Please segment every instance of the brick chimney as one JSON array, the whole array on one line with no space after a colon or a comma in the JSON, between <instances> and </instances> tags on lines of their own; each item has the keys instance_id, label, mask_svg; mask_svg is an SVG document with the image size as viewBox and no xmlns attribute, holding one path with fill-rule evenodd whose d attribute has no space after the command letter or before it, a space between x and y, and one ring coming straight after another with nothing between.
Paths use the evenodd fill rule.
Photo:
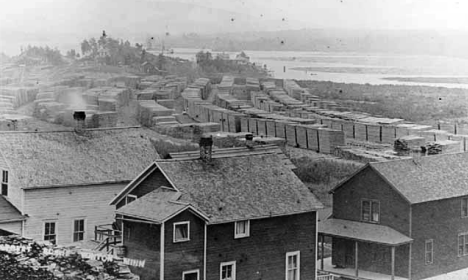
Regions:
<instances>
[{"instance_id":1,"label":"brick chimney","mask_svg":"<svg viewBox=\"0 0 468 280\"><path fill-rule=\"evenodd\" d=\"M75 121L75 132L80 133L81 133L84 131L85 127L85 121L86 115L84 111L75 111L73 115L73 117Z\"/></svg>"},{"instance_id":2,"label":"brick chimney","mask_svg":"<svg viewBox=\"0 0 468 280\"><path fill-rule=\"evenodd\" d=\"M204 136L202 135L199 142L200 154L200 159L201 159L205 162L211 162L212 156L212 151L213 141L212 136Z\"/></svg>"},{"instance_id":3,"label":"brick chimney","mask_svg":"<svg viewBox=\"0 0 468 280\"><path fill-rule=\"evenodd\" d=\"M253 138L253 134L250 133L245 135L246 145L249 148L253 148L254 146Z\"/></svg>"}]
</instances>

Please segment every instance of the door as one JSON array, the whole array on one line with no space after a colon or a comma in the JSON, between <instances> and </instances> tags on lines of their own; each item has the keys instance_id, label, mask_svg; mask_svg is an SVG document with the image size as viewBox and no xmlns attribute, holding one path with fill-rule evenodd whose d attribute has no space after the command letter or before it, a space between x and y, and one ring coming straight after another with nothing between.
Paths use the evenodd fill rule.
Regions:
<instances>
[{"instance_id":1,"label":"door","mask_svg":"<svg viewBox=\"0 0 468 280\"><path fill-rule=\"evenodd\" d=\"M354 267L354 261L355 253L354 242L352 241L347 240L345 243L345 266L348 267Z\"/></svg>"}]
</instances>

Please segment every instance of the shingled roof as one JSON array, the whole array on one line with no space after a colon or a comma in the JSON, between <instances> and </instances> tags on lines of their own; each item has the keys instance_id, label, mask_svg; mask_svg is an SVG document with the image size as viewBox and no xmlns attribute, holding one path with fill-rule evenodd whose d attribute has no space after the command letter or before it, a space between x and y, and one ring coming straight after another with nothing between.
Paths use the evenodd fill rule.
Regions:
<instances>
[{"instance_id":1,"label":"shingled roof","mask_svg":"<svg viewBox=\"0 0 468 280\"><path fill-rule=\"evenodd\" d=\"M416 159L408 159L370 163L369 166L380 174L386 180L404 197L412 204L464 196L468 196L468 153L457 153L453 154L448 154L427 156Z\"/></svg>"},{"instance_id":2,"label":"shingled roof","mask_svg":"<svg viewBox=\"0 0 468 280\"><path fill-rule=\"evenodd\" d=\"M207 164L199 159L185 159L157 160L156 165L162 170L174 187L181 195L177 201L189 204L207 215L210 223L219 223L250 219L289 215L314 211L323 206L311 192L290 169L286 167L279 156L273 153L265 154L258 154L225 156L217 158L213 158L211 163ZM146 207L140 207L137 213L127 213L143 217L152 217L152 210ZM118 213L125 215L128 211L121 208Z\"/></svg>"},{"instance_id":3,"label":"shingled roof","mask_svg":"<svg viewBox=\"0 0 468 280\"><path fill-rule=\"evenodd\" d=\"M149 138L156 135L149 129L134 128L120 128L88 130L81 135L71 131L47 132L12 132L0 133L0 152L11 169L12 173L18 181L19 187L24 188L49 187L71 185L87 185L92 184L130 181L135 177L159 156Z\"/></svg>"}]
</instances>

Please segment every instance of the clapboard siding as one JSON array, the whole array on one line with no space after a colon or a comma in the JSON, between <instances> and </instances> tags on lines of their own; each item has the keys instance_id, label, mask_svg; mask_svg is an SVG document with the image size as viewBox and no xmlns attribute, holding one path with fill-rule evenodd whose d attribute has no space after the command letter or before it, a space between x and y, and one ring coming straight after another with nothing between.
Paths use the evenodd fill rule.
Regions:
<instances>
[{"instance_id":1,"label":"clapboard siding","mask_svg":"<svg viewBox=\"0 0 468 280\"><path fill-rule=\"evenodd\" d=\"M14 171L8 168L4 162L3 165L1 159L0 161L0 182L2 179L2 170L7 170L8 172L8 182L9 180L8 187L8 196L6 197L21 213L22 205L22 193L21 186L18 185L18 180L16 179L16 175Z\"/></svg>"},{"instance_id":2,"label":"clapboard siding","mask_svg":"<svg viewBox=\"0 0 468 280\"><path fill-rule=\"evenodd\" d=\"M18 222L0 223L0 228L1 230L5 230L16 234L20 234L22 233L21 231L22 225L22 221L16 221Z\"/></svg>"},{"instance_id":3,"label":"clapboard siding","mask_svg":"<svg viewBox=\"0 0 468 280\"><path fill-rule=\"evenodd\" d=\"M148 280L159 279L160 273L160 225L124 221L124 239L123 241L127 251L126 257L139 260L145 260L145 266L141 268L139 267L131 267L132 272L140 276L142 280Z\"/></svg>"},{"instance_id":4,"label":"clapboard siding","mask_svg":"<svg viewBox=\"0 0 468 280\"><path fill-rule=\"evenodd\" d=\"M204 221L199 218L187 210L166 222L165 223L165 261L164 266L165 276L165 280L177 280L182 279L182 275L184 271L199 269L201 273L203 269L204 239ZM177 222L182 222L185 221L190 221L190 241L174 243L173 240L173 224ZM203 280L203 276L200 274L200 280Z\"/></svg>"},{"instance_id":5,"label":"clapboard siding","mask_svg":"<svg viewBox=\"0 0 468 280\"><path fill-rule=\"evenodd\" d=\"M220 280L220 263L225 262L236 261L236 273L237 279L263 279L280 280L285 278L285 265L286 253L300 250L300 269L301 279L315 280L316 222L316 212L264 219L250 220L250 237L234 239L234 223L221 224L208 226L207 247L207 280Z\"/></svg>"},{"instance_id":6,"label":"clapboard siding","mask_svg":"<svg viewBox=\"0 0 468 280\"><path fill-rule=\"evenodd\" d=\"M112 198L124 188L125 184L102 184L104 185L82 186L39 189L29 189L25 190L25 203L24 212L29 216L25 224L25 236L39 240L43 240L43 224L45 220L55 220L57 229L57 243L60 244L72 243L73 222L76 218L85 218L85 240L89 240L94 238L94 229L95 225L110 224L114 221L114 206L108 205Z\"/></svg>"}]
</instances>

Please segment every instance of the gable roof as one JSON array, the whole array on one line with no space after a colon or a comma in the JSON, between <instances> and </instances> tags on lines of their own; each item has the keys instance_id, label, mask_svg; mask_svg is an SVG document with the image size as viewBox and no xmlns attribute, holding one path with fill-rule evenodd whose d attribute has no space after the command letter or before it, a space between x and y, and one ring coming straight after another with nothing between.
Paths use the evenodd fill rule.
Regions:
<instances>
[{"instance_id":1,"label":"gable roof","mask_svg":"<svg viewBox=\"0 0 468 280\"><path fill-rule=\"evenodd\" d=\"M21 214L18 209L13 206L9 201L7 201L5 197L1 196L0 197L0 223L8 222L25 220L25 217L21 215Z\"/></svg>"},{"instance_id":2,"label":"gable roof","mask_svg":"<svg viewBox=\"0 0 468 280\"><path fill-rule=\"evenodd\" d=\"M189 204L180 202L178 200L182 194L176 191L159 188L136 200L122 207L116 211L116 214L133 217L150 221L160 224L180 213L188 209L197 214L204 219L208 220L207 216L199 211Z\"/></svg>"},{"instance_id":3,"label":"gable roof","mask_svg":"<svg viewBox=\"0 0 468 280\"><path fill-rule=\"evenodd\" d=\"M213 158L211 163L207 164L199 159L185 159L157 160L156 165L181 194L177 201L192 205L201 212L208 215L210 223L220 223L240 220L264 218L296 214L314 211L323 207L314 195L290 169L286 167L279 156L274 153L257 153L255 154L236 154L235 156L226 154L222 156Z\"/></svg>"},{"instance_id":4,"label":"gable roof","mask_svg":"<svg viewBox=\"0 0 468 280\"><path fill-rule=\"evenodd\" d=\"M415 159L408 159L380 162L369 163L369 166L376 171L412 204L464 196L468 196L468 153L456 153L454 154L447 154L427 156Z\"/></svg>"},{"instance_id":5,"label":"gable roof","mask_svg":"<svg viewBox=\"0 0 468 280\"><path fill-rule=\"evenodd\" d=\"M126 128L96 129L86 130L82 136L72 131L40 132L16 132L0 133L0 152L10 167L21 188L56 187L71 185L86 185L104 183L129 182L152 162L159 157L150 138L158 135L151 130L136 127Z\"/></svg>"}]
</instances>

